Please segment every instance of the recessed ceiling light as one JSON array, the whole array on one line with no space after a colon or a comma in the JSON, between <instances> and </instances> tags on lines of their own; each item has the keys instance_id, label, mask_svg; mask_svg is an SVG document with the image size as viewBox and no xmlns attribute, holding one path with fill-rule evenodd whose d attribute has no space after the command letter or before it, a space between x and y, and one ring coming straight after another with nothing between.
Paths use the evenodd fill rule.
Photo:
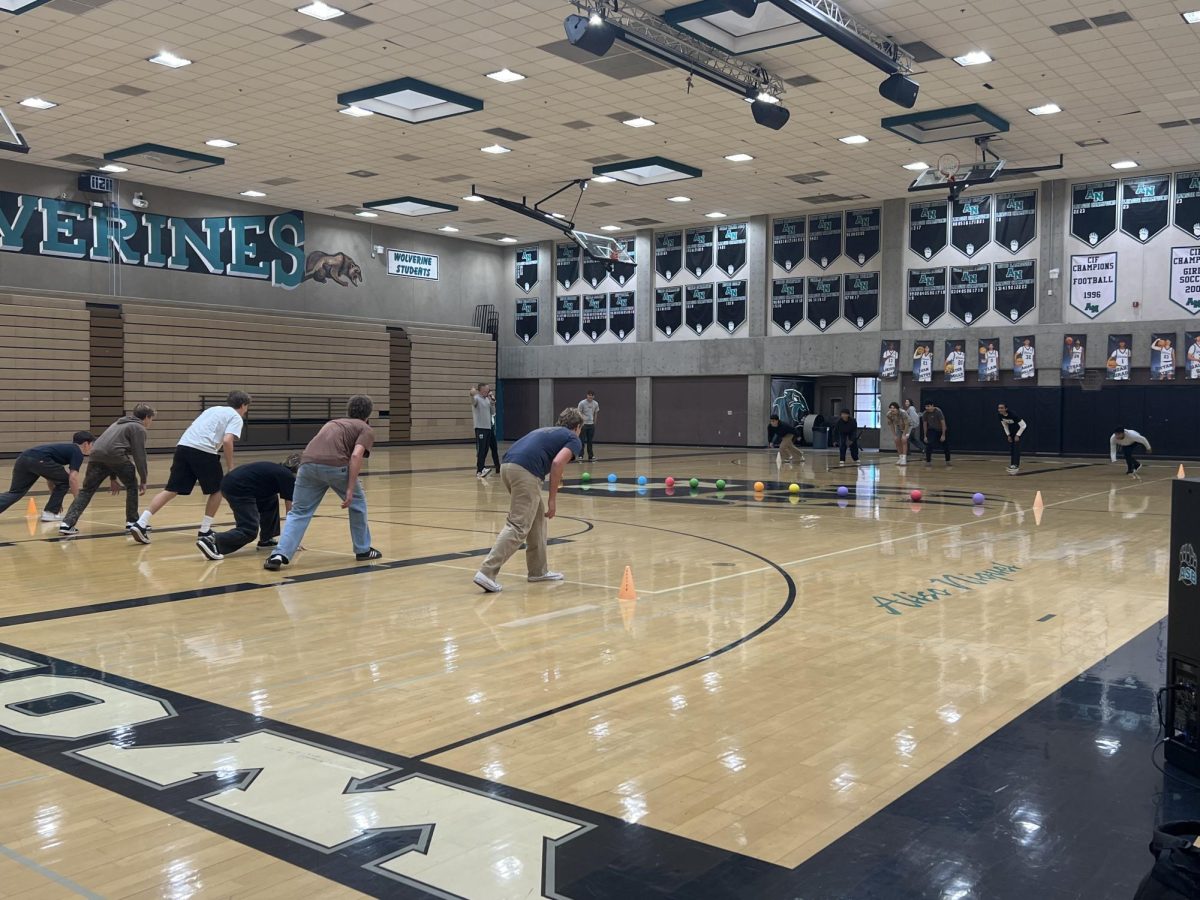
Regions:
<instances>
[{"instance_id":1,"label":"recessed ceiling light","mask_svg":"<svg viewBox=\"0 0 1200 900\"><path fill-rule=\"evenodd\" d=\"M148 59L149 62L161 65L170 68L180 68L192 64L192 61L174 54L167 51L163 51Z\"/></svg>"},{"instance_id":2,"label":"recessed ceiling light","mask_svg":"<svg viewBox=\"0 0 1200 900\"><path fill-rule=\"evenodd\" d=\"M480 148L482 152L493 154L502 154L510 152L510 149L498 144L495 144Z\"/></svg>"},{"instance_id":3,"label":"recessed ceiling light","mask_svg":"<svg viewBox=\"0 0 1200 900\"><path fill-rule=\"evenodd\" d=\"M1181 15L1185 22L1189 24L1200 24L1200 10L1194 10L1181 13Z\"/></svg>"},{"instance_id":4,"label":"recessed ceiling light","mask_svg":"<svg viewBox=\"0 0 1200 900\"><path fill-rule=\"evenodd\" d=\"M98 171L114 174L126 173L129 170L125 167L113 164L107 164L100 167Z\"/></svg>"},{"instance_id":5,"label":"recessed ceiling light","mask_svg":"<svg viewBox=\"0 0 1200 900\"><path fill-rule=\"evenodd\" d=\"M1050 115L1058 113L1062 111L1060 107L1056 103L1050 102L1040 106L1028 108L1028 112L1036 116Z\"/></svg>"},{"instance_id":6,"label":"recessed ceiling light","mask_svg":"<svg viewBox=\"0 0 1200 900\"><path fill-rule=\"evenodd\" d=\"M453 226L445 225L438 228L439 231L450 233L455 233L459 232L459 229Z\"/></svg>"},{"instance_id":7,"label":"recessed ceiling light","mask_svg":"<svg viewBox=\"0 0 1200 900\"><path fill-rule=\"evenodd\" d=\"M669 202L680 203L691 202L691 198L682 195L667 198Z\"/></svg>"},{"instance_id":8,"label":"recessed ceiling light","mask_svg":"<svg viewBox=\"0 0 1200 900\"><path fill-rule=\"evenodd\" d=\"M745 153L736 153L734 154L727 155L723 158L728 161L735 162L753 161L754 157Z\"/></svg>"},{"instance_id":9,"label":"recessed ceiling light","mask_svg":"<svg viewBox=\"0 0 1200 900\"><path fill-rule=\"evenodd\" d=\"M472 194L461 197L464 201L473 202L483 202L484 198L477 195Z\"/></svg>"},{"instance_id":10,"label":"recessed ceiling light","mask_svg":"<svg viewBox=\"0 0 1200 900\"><path fill-rule=\"evenodd\" d=\"M610 232L615 231L621 230L621 226L613 225L604 225L606 226L601 226L601 230Z\"/></svg>"},{"instance_id":11,"label":"recessed ceiling light","mask_svg":"<svg viewBox=\"0 0 1200 900\"><path fill-rule=\"evenodd\" d=\"M511 237L503 237L499 239L498 238L498 242L503 243L516 243L518 239Z\"/></svg>"},{"instance_id":12,"label":"recessed ceiling light","mask_svg":"<svg viewBox=\"0 0 1200 900\"><path fill-rule=\"evenodd\" d=\"M903 168L910 171L924 171L930 168L929 164L922 161L916 161L903 165Z\"/></svg>"},{"instance_id":13,"label":"recessed ceiling light","mask_svg":"<svg viewBox=\"0 0 1200 900\"><path fill-rule=\"evenodd\" d=\"M353 117L367 117L375 114L371 111L356 106L350 105L339 110L340 113Z\"/></svg>"},{"instance_id":14,"label":"recessed ceiling light","mask_svg":"<svg viewBox=\"0 0 1200 900\"><path fill-rule=\"evenodd\" d=\"M954 57L955 62L964 67L978 65L988 63L992 61L992 57L984 51L980 50L976 50L960 56Z\"/></svg>"},{"instance_id":15,"label":"recessed ceiling light","mask_svg":"<svg viewBox=\"0 0 1200 900\"><path fill-rule=\"evenodd\" d=\"M266 196L266 194L262 192L255 190L247 190L242 192L241 191L241 196L256 198L261 198Z\"/></svg>"},{"instance_id":16,"label":"recessed ceiling light","mask_svg":"<svg viewBox=\"0 0 1200 900\"><path fill-rule=\"evenodd\" d=\"M485 76L502 83L511 83L525 79L525 75L512 71L507 68L504 68L496 72L489 73Z\"/></svg>"},{"instance_id":17,"label":"recessed ceiling light","mask_svg":"<svg viewBox=\"0 0 1200 900\"><path fill-rule=\"evenodd\" d=\"M1130 160L1122 160L1110 164L1112 169L1129 169L1138 167L1139 165L1136 161Z\"/></svg>"},{"instance_id":18,"label":"recessed ceiling light","mask_svg":"<svg viewBox=\"0 0 1200 900\"><path fill-rule=\"evenodd\" d=\"M20 105L30 108L40 110L47 110L55 107L59 104L37 97L31 97L20 101Z\"/></svg>"},{"instance_id":19,"label":"recessed ceiling light","mask_svg":"<svg viewBox=\"0 0 1200 900\"><path fill-rule=\"evenodd\" d=\"M311 4L297 9L297 12L325 21L344 15L344 11L328 5L320 0L315 0Z\"/></svg>"},{"instance_id":20,"label":"recessed ceiling light","mask_svg":"<svg viewBox=\"0 0 1200 900\"><path fill-rule=\"evenodd\" d=\"M866 144L869 140L866 136L855 134L857 135L851 135L837 139L843 143L850 145Z\"/></svg>"},{"instance_id":21,"label":"recessed ceiling light","mask_svg":"<svg viewBox=\"0 0 1200 900\"><path fill-rule=\"evenodd\" d=\"M725 218L726 214L722 212L715 211L705 214L706 218L716 219Z\"/></svg>"},{"instance_id":22,"label":"recessed ceiling light","mask_svg":"<svg viewBox=\"0 0 1200 900\"><path fill-rule=\"evenodd\" d=\"M233 148L238 146L237 142L233 142L226 139L212 139L205 142L207 146L225 149Z\"/></svg>"},{"instance_id":23,"label":"recessed ceiling light","mask_svg":"<svg viewBox=\"0 0 1200 900\"><path fill-rule=\"evenodd\" d=\"M565 215L561 213L556 212L550 214L552 218L559 219L566 219Z\"/></svg>"},{"instance_id":24,"label":"recessed ceiling light","mask_svg":"<svg viewBox=\"0 0 1200 900\"><path fill-rule=\"evenodd\" d=\"M780 101L778 97L766 91L759 91L753 100L769 104L778 104Z\"/></svg>"},{"instance_id":25,"label":"recessed ceiling light","mask_svg":"<svg viewBox=\"0 0 1200 900\"><path fill-rule=\"evenodd\" d=\"M355 213L356 216L364 218L378 218L378 214L372 211L366 210L360 210Z\"/></svg>"},{"instance_id":26,"label":"recessed ceiling light","mask_svg":"<svg viewBox=\"0 0 1200 900\"><path fill-rule=\"evenodd\" d=\"M639 128L652 126L656 124L654 121L644 117L639 116L628 120L624 120L623 123L630 127Z\"/></svg>"},{"instance_id":27,"label":"recessed ceiling light","mask_svg":"<svg viewBox=\"0 0 1200 900\"><path fill-rule=\"evenodd\" d=\"M616 179L608 176L602 175L594 176L591 180L592 182L597 183L603 184L614 183Z\"/></svg>"}]
</instances>

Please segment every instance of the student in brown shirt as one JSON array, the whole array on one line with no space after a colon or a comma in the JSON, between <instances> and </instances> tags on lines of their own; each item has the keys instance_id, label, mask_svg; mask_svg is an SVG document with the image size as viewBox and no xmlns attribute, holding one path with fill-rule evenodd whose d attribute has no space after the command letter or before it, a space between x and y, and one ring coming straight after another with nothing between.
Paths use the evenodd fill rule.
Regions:
<instances>
[{"instance_id":1,"label":"student in brown shirt","mask_svg":"<svg viewBox=\"0 0 1200 900\"><path fill-rule=\"evenodd\" d=\"M359 483L361 468L374 443L374 434L368 423L374 402L366 395L355 395L348 401L346 417L328 421L303 451L294 489L292 508L285 521L277 548L264 563L265 570L276 571L290 563L299 547L309 524L328 489L333 489L342 500L341 508L349 510L349 523L356 561L380 560L382 552L372 547L365 496Z\"/></svg>"}]
</instances>

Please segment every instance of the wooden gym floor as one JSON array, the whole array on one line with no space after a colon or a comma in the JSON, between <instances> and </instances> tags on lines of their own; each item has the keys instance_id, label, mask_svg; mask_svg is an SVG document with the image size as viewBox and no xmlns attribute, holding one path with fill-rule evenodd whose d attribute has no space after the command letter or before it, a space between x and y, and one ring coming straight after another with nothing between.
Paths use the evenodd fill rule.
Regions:
<instances>
[{"instance_id":1,"label":"wooden gym floor","mask_svg":"<svg viewBox=\"0 0 1200 900\"><path fill-rule=\"evenodd\" d=\"M121 498L98 494L73 540L23 516L23 501L0 522L0 895L18 897L512 896L808 897L804 863L940 771L1162 619L1166 612L1170 483L1179 464L1149 457L1137 481L1106 460L1033 459L1013 478L997 456L896 467L894 454L865 453L862 465L836 468L836 455L810 451L805 464L777 469L774 451L602 446L587 490L574 463L551 528L550 566L567 574L564 584L527 584L521 553L503 569L503 594L483 595L470 580L503 521L508 499L498 478L474 479L471 446L378 449L365 479L373 538L384 564L355 564L343 512L330 494L291 568L268 574L253 547L211 564L193 547L200 497L179 497L155 518L153 544L143 548L124 537ZM935 872L883 895L862 884L845 896L939 896ZM617 599L625 566L634 576L637 600ZM964 815L961 829L990 828L986 815ZM169 459L153 456L152 483L161 483ZM1129 837L1145 852L1140 820ZM239 453L239 462L282 454Z\"/></svg>"}]
</instances>

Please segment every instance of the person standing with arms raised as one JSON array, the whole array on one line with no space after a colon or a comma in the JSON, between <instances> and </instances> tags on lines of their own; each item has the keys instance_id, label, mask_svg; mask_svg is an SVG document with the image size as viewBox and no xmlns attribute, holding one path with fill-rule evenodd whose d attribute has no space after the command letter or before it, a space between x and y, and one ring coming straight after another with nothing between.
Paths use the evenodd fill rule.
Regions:
<instances>
[{"instance_id":1,"label":"person standing with arms raised","mask_svg":"<svg viewBox=\"0 0 1200 900\"><path fill-rule=\"evenodd\" d=\"M473 420L476 442L476 478L485 479L494 469L498 474L500 467L497 442L495 432L495 400L490 384L481 382L471 389ZM485 466L489 450L494 465L490 468Z\"/></svg>"},{"instance_id":2,"label":"person standing with arms raised","mask_svg":"<svg viewBox=\"0 0 1200 900\"><path fill-rule=\"evenodd\" d=\"M581 439L587 454L587 462L595 461L593 443L596 422L598 414L599 404L595 399L595 394L593 390L587 390L585 399L579 402L577 407L583 418L583 422ZM584 461L581 454L578 461Z\"/></svg>"}]
</instances>

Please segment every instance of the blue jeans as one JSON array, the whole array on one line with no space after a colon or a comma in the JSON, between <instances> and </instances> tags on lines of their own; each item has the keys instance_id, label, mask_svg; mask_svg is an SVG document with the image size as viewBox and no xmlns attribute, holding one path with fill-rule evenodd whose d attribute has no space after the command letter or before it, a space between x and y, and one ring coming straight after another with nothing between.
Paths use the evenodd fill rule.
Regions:
<instances>
[{"instance_id":1,"label":"blue jeans","mask_svg":"<svg viewBox=\"0 0 1200 900\"><path fill-rule=\"evenodd\" d=\"M345 499L348 480L348 468L309 463L300 466L295 483L292 508L285 521L276 551L291 562L309 525L327 490L332 489L341 499ZM356 483L352 501L349 508L349 521L354 553L366 553L371 547L371 539L367 516L366 500L360 483Z\"/></svg>"}]
</instances>

